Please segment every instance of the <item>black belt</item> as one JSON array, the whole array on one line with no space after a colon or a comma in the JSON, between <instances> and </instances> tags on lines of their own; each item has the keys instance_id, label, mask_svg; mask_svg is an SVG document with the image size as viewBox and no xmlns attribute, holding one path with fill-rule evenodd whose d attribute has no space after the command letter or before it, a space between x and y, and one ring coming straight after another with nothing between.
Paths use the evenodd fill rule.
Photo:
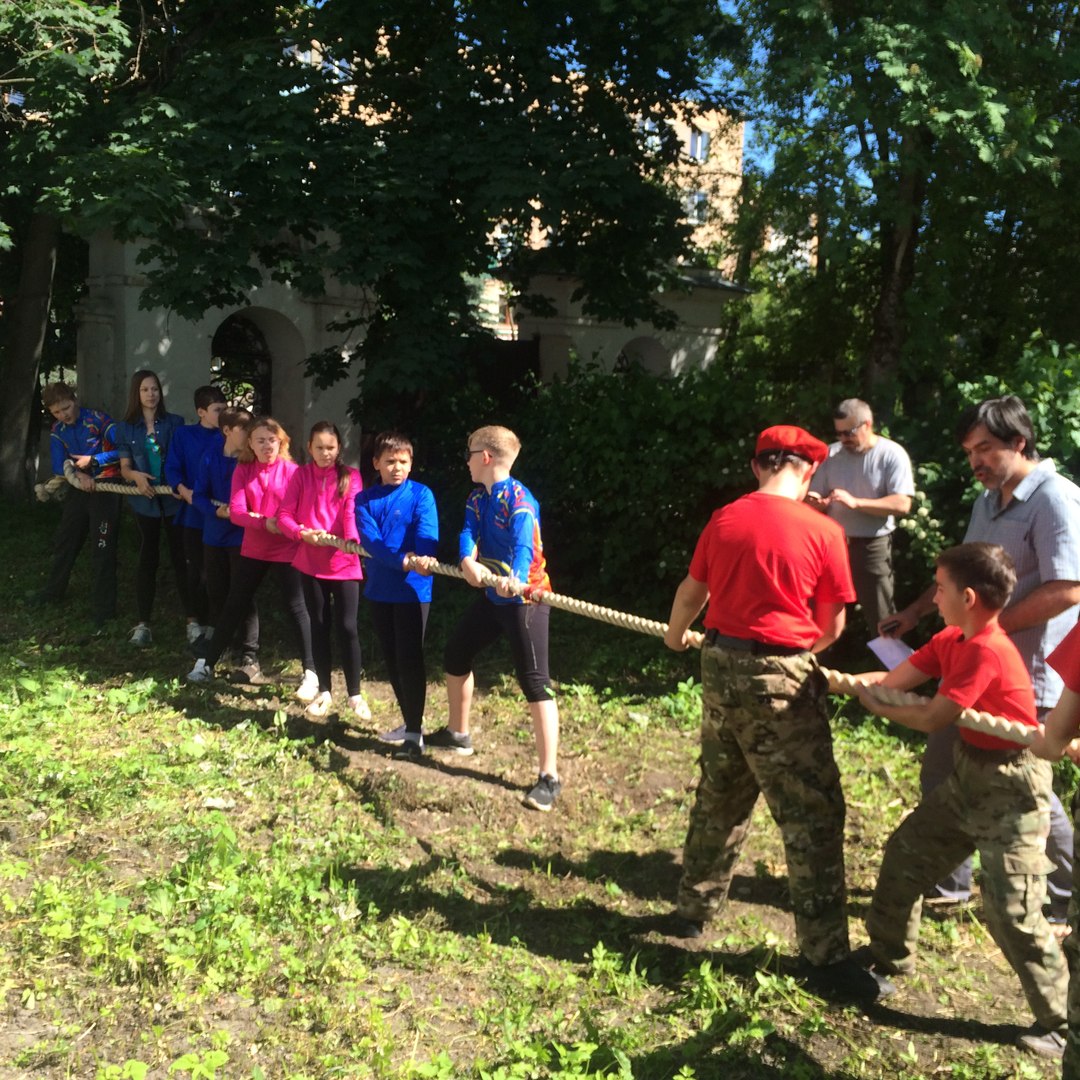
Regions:
<instances>
[{"instance_id":1,"label":"black belt","mask_svg":"<svg viewBox=\"0 0 1080 1080\"><path fill-rule=\"evenodd\" d=\"M732 651L745 652L753 656L792 656L808 652L807 648L795 646L786 646L749 639L744 639L723 635L714 629L708 629L705 634L706 643Z\"/></svg>"}]
</instances>

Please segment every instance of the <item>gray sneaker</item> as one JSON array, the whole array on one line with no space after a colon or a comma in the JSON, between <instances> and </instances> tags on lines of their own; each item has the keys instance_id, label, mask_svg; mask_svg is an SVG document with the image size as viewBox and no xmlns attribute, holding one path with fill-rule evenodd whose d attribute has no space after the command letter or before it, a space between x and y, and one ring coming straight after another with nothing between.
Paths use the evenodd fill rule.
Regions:
<instances>
[{"instance_id":1,"label":"gray sneaker","mask_svg":"<svg viewBox=\"0 0 1080 1080\"><path fill-rule=\"evenodd\" d=\"M459 734L452 731L446 726L424 738L426 747L449 751L462 756L471 756L474 752L470 734Z\"/></svg>"},{"instance_id":2,"label":"gray sneaker","mask_svg":"<svg viewBox=\"0 0 1080 1080\"><path fill-rule=\"evenodd\" d=\"M213 667L209 666L204 659L198 659L191 670L185 675L185 681L193 683L201 683L210 681L214 676L214 672Z\"/></svg>"},{"instance_id":3,"label":"gray sneaker","mask_svg":"<svg viewBox=\"0 0 1080 1080\"><path fill-rule=\"evenodd\" d=\"M561 791L561 785L558 779L553 778L545 774L541 774L536 784L526 795L524 799L524 805L542 812L548 812L552 810Z\"/></svg>"},{"instance_id":4,"label":"gray sneaker","mask_svg":"<svg viewBox=\"0 0 1080 1080\"><path fill-rule=\"evenodd\" d=\"M380 741L391 744L395 744L402 743L405 739L407 727L403 724L396 728L385 732L379 733L377 737Z\"/></svg>"},{"instance_id":5,"label":"gray sneaker","mask_svg":"<svg viewBox=\"0 0 1080 1080\"><path fill-rule=\"evenodd\" d=\"M1030 1052L1043 1057L1055 1059L1061 1059L1064 1053L1066 1038L1064 1033L1057 1031L1050 1031L1038 1025L1034 1025L1017 1038L1017 1045Z\"/></svg>"},{"instance_id":6,"label":"gray sneaker","mask_svg":"<svg viewBox=\"0 0 1080 1080\"><path fill-rule=\"evenodd\" d=\"M129 638L129 642L138 647L145 647L151 645L153 640L150 625L140 622L133 629Z\"/></svg>"}]
</instances>

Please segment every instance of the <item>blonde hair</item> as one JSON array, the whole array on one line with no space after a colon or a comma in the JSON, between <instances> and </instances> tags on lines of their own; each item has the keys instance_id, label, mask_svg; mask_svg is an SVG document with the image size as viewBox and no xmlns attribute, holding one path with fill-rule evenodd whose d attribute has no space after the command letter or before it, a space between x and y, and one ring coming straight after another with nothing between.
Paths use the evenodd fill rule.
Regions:
<instances>
[{"instance_id":1,"label":"blonde hair","mask_svg":"<svg viewBox=\"0 0 1080 1080\"><path fill-rule=\"evenodd\" d=\"M247 427L248 440L237 455L237 461L242 462L252 462L257 459L250 443L250 438L258 428L266 428L279 438L280 444L278 457L287 461L292 460L289 448L291 440L284 428L272 417L264 416L253 419Z\"/></svg>"},{"instance_id":2,"label":"blonde hair","mask_svg":"<svg viewBox=\"0 0 1080 1080\"><path fill-rule=\"evenodd\" d=\"M488 425L475 430L468 438L469 448L488 451L497 463L508 468L512 466L521 449L521 443L515 433L506 427L495 425Z\"/></svg>"}]
</instances>

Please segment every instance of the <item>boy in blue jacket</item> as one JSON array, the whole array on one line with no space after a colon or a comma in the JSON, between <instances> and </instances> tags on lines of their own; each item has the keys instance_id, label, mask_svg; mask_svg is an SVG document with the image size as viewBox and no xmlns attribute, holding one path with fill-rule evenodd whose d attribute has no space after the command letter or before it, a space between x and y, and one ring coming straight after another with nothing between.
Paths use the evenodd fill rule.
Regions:
<instances>
[{"instance_id":1,"label":"boy in blue jacket","mask_svg":"<svg viewBox=\"0 0 1080 1080\"><path fill-rule=\"evenodd\" d=\"M115 616L117 591L117 539L121 495L95 491L95 479L119 480L119 456L115 423L105 412L79 406L75 392L65 383L53 383L44 388L41 401L54 419L50 436L51 469L56 476L63 476L65 460L73 461L78 471L79 489L68 489L54 543L54 554L48 581L35 600L43 604L63 601L76 559L88 535L91 539L91 557L94 578L92 604L92 616L96 629Z\"/></svg>"},{"instance_id":2,"label":"boy in blue jacket","mask_svg":"<svg viewBox=\"0 0 1080 1080\"><path fill-rule=\"evenodd\" d=\"M548 658L549 606L528 599L530 590L551 591L541 537L539 504L527 488L509 474L522 445L515 434L503 426L485 426L471 433L464 457L476 486L467 500L464 526L459 537L460 567L468 584L485 590L460 620L445 649L445 663L450 725L429 736L428 745L468 756L474 752L468 726L474 686L472 666L476 655L503 634L509 641L518 681L526 698L533 723L539 767L538 781L525 796L525 805L545 813L552 809L561 790L557 766L559 717L557 705L549 685ZM499 577L496 587L485 587L480 575L483 568Z\"/></svg>"},{"instance_id":3,"label":"boy in blue jacket","mask_svg":"<svg viewBox=\"0 0 1080 1080\"><path fill-rule=\"evenodd\" d=\"M380 736L383 741L400 744L393 757L417 761L423 754L422 724L426 697L426 671L423 646L432 593L432 579L414 568L434 559L438 543L438 522L434 495L428 487L409 478L414 454L410 439L390 430L375 437L373 463L381 483L364 489L356 499L356 523L363 546L370 556L365 565L365 598L371 602L372 621L388 668L391 683L405 724Z\"/></svg>"},{"instance_id":4,"label":"boy in blue jacket","mask_svg":"<svg viewBox=\"0 0 1080 1080\"><path fill-rule=\"evenodd\" d=\"M221 453L223 441L219 428L219 418L226 405L224 393L215 386L205 385L197 388L194 394L194 404L198 418L196 422L179 429L172 438L165 462L165 481L180 497L182 502L176 516L176 524L183 529L185 563L189 604L187 635L190 644L202 635L207 615L206 591L203 566L203 514L193 503L195 479L201 460L209 452Z\"/></svg>"}]
</instances>

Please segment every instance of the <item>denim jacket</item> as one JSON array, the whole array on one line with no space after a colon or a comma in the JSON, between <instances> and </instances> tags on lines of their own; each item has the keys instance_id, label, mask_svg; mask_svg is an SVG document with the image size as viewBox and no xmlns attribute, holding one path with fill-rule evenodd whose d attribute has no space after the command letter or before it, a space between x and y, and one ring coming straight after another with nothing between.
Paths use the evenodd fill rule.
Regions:
<instances>
[{"instance_id":1,"label":"denim jacket","mask_svg":"<svg viewBox=\"0 0 1080 1080\"><path fill-rule=\"evenodd\" d=\"M134 469L148 473L152 472L145 450L146 425L141 419L134 423L123 421L116 423L117 443L121 459L129 461ZM167 495L150 498L140 495L128 496L133 511L140 515L154 517L173 517L179 508L180 500ZM173 433L185 423L184 418L175 414L168 413L155 421L154 429L160 446L163 465ZM157 484L165 483L162 478Z\"/></svg>"}]
</instances>

